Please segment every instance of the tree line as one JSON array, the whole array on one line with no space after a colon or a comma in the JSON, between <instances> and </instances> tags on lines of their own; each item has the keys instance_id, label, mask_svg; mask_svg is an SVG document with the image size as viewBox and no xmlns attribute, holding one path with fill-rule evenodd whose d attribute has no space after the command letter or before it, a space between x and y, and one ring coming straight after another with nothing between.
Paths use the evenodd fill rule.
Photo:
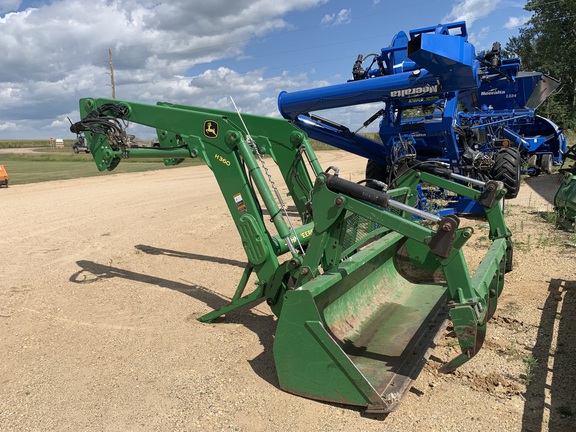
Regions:
<instances>
[{"instance_id":1,"label":"tree line","mask_svg":"<svg viewBox=\"0 0 576 432\"><path fill-rule=\"evenodd\" d=\"M524 9L532 13L530 20L519 30L519 36L510 38L505 47L505 55L509 57L520 57L523 70L531 70L543 72L560 81L560 86L554 95L547 100L538 110L539 113L566 128L576 128L576 0L529 0Z\"/></svg>"}]
</instances>

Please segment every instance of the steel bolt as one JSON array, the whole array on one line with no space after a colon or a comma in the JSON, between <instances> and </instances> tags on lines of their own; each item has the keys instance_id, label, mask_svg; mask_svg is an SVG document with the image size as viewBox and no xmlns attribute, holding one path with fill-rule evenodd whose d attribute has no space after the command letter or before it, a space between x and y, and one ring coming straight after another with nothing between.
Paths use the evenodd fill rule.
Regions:
<instances>
[{"instance_id":1,"label":"steel bolt","mask_svg":"<svg viewBox=\"0 0 576 432\"><path fill-rule=\"evenodd\" d=\"M301 143L303 139L303 135L302 134L297 132L293 132L290 137L290 141L294 144L299 144Z\"/></svg>"},{"instance_id":2,"label":"steel bolt","mask_svg":"<svg viewBox=\"0 0 576 432\"><path fill-rule=\"evenodd\" d=\"M308 267L305 267L301 269L300 274L304 276L308 274L310 270L309 269Z\"/></svg>"},{"instance_id":3,"label":"steel bolt","mask_svg":"<svg viewBox=\"0 0 576 432\"><path fill-rule=\"evenodd\" d=\"M451 231L451 225L448 223L446 223L442 225L442 229L444 232L448 232Z\"/></svg>"},{"instance_id":4,"label":"steel bolt","mask_svg":"<svg viewBox=\"0 0 576 432\"><path fill-rule=\"evenodd\" d=\"M338 206L342 206L344 204L344 200L341 196L335 198L335 205Z\"/></svg>"}]
</instances>

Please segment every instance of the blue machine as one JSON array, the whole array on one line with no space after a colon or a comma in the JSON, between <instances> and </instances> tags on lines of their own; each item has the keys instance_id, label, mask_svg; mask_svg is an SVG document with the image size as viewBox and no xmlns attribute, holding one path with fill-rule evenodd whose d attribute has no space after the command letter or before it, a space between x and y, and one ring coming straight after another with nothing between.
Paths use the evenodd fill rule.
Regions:
<instances>
[{"instance_id":1,"label":"blue machine","mask_svg":"<svg viewBox=\"0 0 576 432\"><path fill-rule=\"evenodd\" d=\"M519 71L519 62L515 59L502 59L501 71L516 77L512 81L506 76L488 76L477 90L460 92L459 100L462 110L459 114L462 124L472 124L482 133L486 132L497 138L511 141L521 154L524 164L528 166L527 173L533 175L543 171L550 174L553 165L562 165L567 149L567 141L561 129L550 120L535 114L535 110L557 89L560 83L556 80L540 72L529 72Z\"/></svg>"},{"instance_id":2,"label":"blue machine","mask_svg":"<svg viewBox=\"0 0 576 432\"><path fill-rule=\"evenodd\" d=\"M554 90L559 84L542 73L521 73L519 59L502 59L500 45L495 43L491 51L477 53L469 41L465 22L457 22L398 33L389 47L381 48L380 54L359 55L352 70L353 80L337 85L289 93L283 92L279 95L278 104L281 114L307 132L312 138L367 158L367 178L391 184L403 162L449 167L453 173L482 181L493 179L502 181L508 190L507 197L512 198L519 194L521 165L536 154L541 165L561 161L566 145L560 130L550 121L535 115L535 110ZM382 103L382 107L355 131L314 114L319 111L369 103ZM381 116L378 142L358 133ZM469 212L469 203L458 202L458 211ZM370 60L371 64L365 69L364 64Z\"/></svg>"}]
</instances>

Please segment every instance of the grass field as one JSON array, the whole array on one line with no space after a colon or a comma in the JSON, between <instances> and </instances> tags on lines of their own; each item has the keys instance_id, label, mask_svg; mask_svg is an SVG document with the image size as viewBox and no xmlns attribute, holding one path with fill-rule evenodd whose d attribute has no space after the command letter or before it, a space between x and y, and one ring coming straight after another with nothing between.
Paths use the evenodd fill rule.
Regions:
<instances>
[{"instance_id":1,"label":"grass field","mask_svg":"<svg viewBox=\"0 0 576 432\"><path fill-rule=\"evenodd\" d=\"M93 161L72 161L68 162L54 161L43 162L41 161L4 161L0 157L0 163L3 164L10 177L10 185L14 185L76 178L98 176L129 172L137 172L169 168L173 169L177 169L182 166L188 166L199 163L197 162L186 161L176 167L167 167L161 162L156 163L144 162L138 162L122 163L113 171L98 172L96 166Z\"/></svg>"},{"instance_id":2,"label":"grass field","mask_svg":"<svg viewBox=\"0 0 576 432\"><path fill-rule=\"evenodd\" d=\"M99 172L90 154L74 154L70 148L66 149L55 149L48 152L36 152L28 154L14 154L10 153L0 154L0 164L4 166L10 177L9 184L13 185L96 176L103 176L120 173L145 171L170 168L175 169L182 166L198 165L204 162L199 159L188 159L176 167L168 167L164 165L162 159L136 159L122 161L114 171Z\"/></svg>"},{"instance_id":3,"label":"grass field","mask_svg":"<svg viewBox=\"0 0 576 432\"><path fill-rule=\"evenodd\" d=\"M73 154L71 147L75 140L64 140L65 148L51 148L48 140L0 140L0 149L16 149L33 148L38 150L26 154L13 153L0 153L0 164L4 166L10 177L9 185L13 185L96 176L103 176L113 174L131 172L139 172L162 169L176 169L183 166L199 165L205 163L199 158L187 159L178 166L165 166L162 159L130 159L124 160L112 171L99 172L90 154ZM314 150L333 150L334 148L318 142L313 142Z\"/></svg>"},{"instance_id":4,"label":"grass field","mask_svg":"<svg viewBox=\"0 0 576 432\"><path fill-rule=\"evenodd\" d=\"M35 140L0 140L0 148L33 148L44 147L49 148L50 144L49 139L39 139ZM64 139L64 144L66 148L70 149L72 145L76 140L74 139Z\"/></svg>"},{"instance_id":5,"label":"grass field","mask_svg":"<svg viewBox=\"0 0 576 432\"><path fill-rule=\"evenodd\" d=\"M162 159L133 159L123 160L114 171L99 172L94 163L92 156L88 154L74 154L71 149L74 139L64 139L64 148L50 148L49 140L45 140L0 140L0 149L13 148L17 149L28 148L38 148L38 151L25 154L7 153L0 154L0 165L4 165L10 177L10 184L14 185L48 181L97 176L102 176L119 173L132 172L138 172L161 169L177 169L178 167L202 164L201 158L187 159L181 164L175 167L167 167L163 164ZM335 148L312 139L313 150L332 150ZM569 146L576 143L576 132L566 131ZM369 138L378 139L377 134L369 133Z\"/></svg>"}]
</instances>

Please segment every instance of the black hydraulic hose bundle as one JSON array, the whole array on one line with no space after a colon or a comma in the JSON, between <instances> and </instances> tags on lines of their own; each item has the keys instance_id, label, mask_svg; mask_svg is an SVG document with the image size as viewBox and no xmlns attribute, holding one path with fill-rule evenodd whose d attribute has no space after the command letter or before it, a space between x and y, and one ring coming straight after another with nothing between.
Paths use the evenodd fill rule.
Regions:
<instances>
[{"instance_id":1,"label":"black hydraulic hose bundle","mask_svg":"<svg viewBox=\"0 0 576 432\"><path fill-rule=\"evenodd\" d=\"M77 134L88 131L93 133L106 135L111 146L115 150L126 145L126 139L125 128L118 119L129 115L129 109L124 105L112 103L107 103L92 111L83 119L71 125L70 131ZM112 115L104 115L109 112Z\"/></svg>"}]
</instances>

